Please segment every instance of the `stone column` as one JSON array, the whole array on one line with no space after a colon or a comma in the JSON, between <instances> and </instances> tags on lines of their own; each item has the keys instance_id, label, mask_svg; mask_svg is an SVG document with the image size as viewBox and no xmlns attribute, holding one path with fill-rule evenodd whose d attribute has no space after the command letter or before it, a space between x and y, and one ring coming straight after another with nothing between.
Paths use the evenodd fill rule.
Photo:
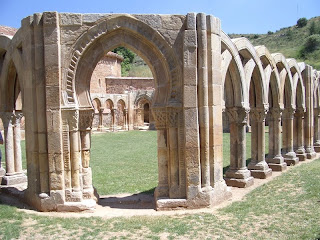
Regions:
<instances>
[{"instance_id":1,"label":"stone column","mask_svg":"<svg viewBox=\"0 0 320 240\"><path fill-rule=\"evenodd\" d=\"M301 75L302 75L303 81L305 88L305 106L306 110L304 118L304 139L305 149L306 155L308 159L312 159L316 157L316 153L313 146L314 140L313 141L314 136L313 135L314 131L313 126L314 128L313 118L314 120L314 114L313 112L314 108L313 106L314 102L313 97L314 79L314 75L312 67L308 65L305 65L305 68Z\"/></svg>"},{"instance_id":2,"label":"stone column","mask_svg":"<svg viewBox=\"0 0 320 240\"><path fill-rule=\"evenodd\" d=\"M13 113L9 112L4 114L3 122L4 126L4 139L5 151L6 171L6 175L9 176L15 174L14 157L14 150L13 131L13 123L14 117Z\"/></svg>"},{"instance_id":3,"label":"stone column","mask_svg":"<svg viewBox=\"0 0 320 240\"><path fill-rule=\"evenodd\" d=\"M117 109L116 108L112 108L111 111L112 122L112 126L111 127L112 131L117 131L116 120L116 113Z\"/></svg>"},{"instance_id":4,"label":"stone column","mask_svg":"<svg viewBox=\"0 0 320 240\"><path fill-rule=\"evenodd\" d=\"M98 131L102 131L103 129L103 114L104 108L100 108L99 111L99 120Z\"/></svg>"},{"instance_id":5,"label":"stone column","mask_svg":"<svg viewBox=\"0 0 320 240\"><path fill-rule=\"evenodd\" d=\"M158 158L158 185L156 189L155 190L155 198L168 197L169 197L169 187L168 164L168 148L167 143L168 143L166 127L166 113L165 108L154 108L152 111L155 121L155 126L157 130Z\"/></svg>"},{"instance_id":6,"label":"stone column","mask_svg":"<svg viewBox=\"0 0 320 240\"><path fill-rule=\"evenodd\" d=\"M22 166L21 147L21 132L20 125L22 116L23 117L22 113L15 113L13 133L14 149L14 162L15 172L18 173L22 173Z\"/></svg>"},{"instance_id":7,"label":"stone column","mask_svg":"<svg viewBox=\"0 0 320 240\"><path fill-rule=\"evenodd\" d=\"M251 160L248 166L248 169L251 170L251 175L256 178L264 179L271 176L272 172L265 160L265 120L267 110L263 109L254 108L250 110L251 133Z\"/></svg>"},{"instance_id":8,"label":"stone column","mask_svg":"<svg viewBox=\"0 0 320 240\"><path fill-rule=\"evenodd\" d=\"M296 153L296 155L299 159L299 161L305 161L306 159L306 155L304 145L304 113L305 113L303 108L298 108L295 113L294 116L295 117L294 120L294 149Z\"/></svg>"},{"instance_id":9,"label":"stone column","mask_svg":"<svg viewBox=\"0 0 320 240\"><path fill-rule=\"evenodd\" d=\"M90 157L91 139L91 135L92 123L94 116L94 111L93 109L90 109L86 110L81 110L80 113L80 122L79 124L81 140L81 147L82 171L83 193L83 198L86 199L93 199L94 197L94 190L92 184L92 171L90 167Z\"/></svg>"},{"instance_id":10,"label":"stone column","mask_svg":"<svg viewBox=\"0 0 320 240\"><path fill-rule=\"evenodd\" d=\"M287 165L284 161L284 159L281 154L281 115L282 109L276 108L271 108L268 114L269 132L269 151L268 156L266 160L270 168L274 171L282 171L286 169Z\"/></svg>"},{"instance_id":11,"label":"stone column","mask_svg":"<svg viewBox=\"0 0 320 240\"><path fill-rule=\"evenodd\" d=\"M282 116L283 118L283 133L282 137L283 141L283 149L282 147L283 152L282 153L284 157L285 162L289 165L294 165L298 163L299 159L293 149L293 121L295 110L294 108L290 107L286 108L285 108Z\"/></svg>"},{"instance_id":12,"label":"stone column","mask_svg":"<svg viewBox=\"0 0 320 240\"><path fill-rule=\"evenodd\" d=\"M314 148L316 152L320 152L320 112L319 108L314 108L314 139Z\"/></svg>"},{"instance_id":13,"label":"stone column","mask_svg":"<svg viewBox=\"0 0 320 240\"><path fill-rule=\"evenodd\" d=\"M128 129L128 109L124 109L124 130L128 131L129 127Z\"/></svg>"},{"instance_id":14,"label":"stone column","mask_svg":"<svg viewBox=\"0 0 320 240\"><path fill-rule=\"evenodd\" d=\"M81 192L80 177L80 169L81 159L79 142L79 112L76 110L70 114L69 125L70 146L71 166L71 184L72 186L71 201L81 201L82 196Z\"/></svg>"},{"instance_id":15,"label":"stone column","mask_svg":"<svg viewBox=\"0 0 320 240\"><path fill-rule=\"evenodd\" d=\"M4 132L5 138L4 136L5 149L6 171L6 175L2 179L2 185L11 186L18 184L27 182L27 178L25 174L23 174L22 169L21 151L20 140L20 121L16 130L14 128L16 117L15 113L8 112L4 114L3 122L4 126ZM23 116L18 115L18 120ZM19 133L16 132L19 130Z\"/></svg>"},{"instance_id":16,"label":"stone column","mask_svg":"<svg viewBox=\"0 0 320 240\"><path fill-rule=\"evenodd\" d=\"M254 181L253 176L252 178L251 173L246 166L246 132L247 114L250 110L238 107L227 108L227 113L229 117L230 127L230 166L226 173L226 181L227 185L237 187L248 187L253 185Z\"/></svg>"}]
</instances>

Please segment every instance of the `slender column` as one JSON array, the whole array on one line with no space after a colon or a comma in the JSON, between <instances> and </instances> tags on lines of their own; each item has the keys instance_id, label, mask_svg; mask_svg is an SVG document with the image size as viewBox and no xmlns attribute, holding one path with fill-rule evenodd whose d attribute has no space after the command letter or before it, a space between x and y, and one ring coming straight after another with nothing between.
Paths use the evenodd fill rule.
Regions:
<instances>
[{"instance_id":1,"label":"slender column","mask_svg":"<svg viewBox=\"0 0 320 240\"><path fill-rule=\"evenodd\" d=\"M200 138L200 151L201 173L201 186L207 190L211 190L210 183L210 172L209 149L209 120L208 97L208 69L207 46L207 33L206 16L203 14L197 14L197 24L198 46L198 56L202 56L198 58L198 106L199 116Z\"/></svg>"},{"instance_id":2,"label":"slender column","mask_svg":"<svg viewBox=\"0 0 320 240\"><path fill-rule=\"evenodd\" d=\"M81 158L80 153L79 138L79 134L78 127L79 121L78 116L78 112L76 111L73 115L71 119L69 121L70 146L71 162L71 179L72 189L75 193L80 191L80 162Z\"/></svg>"},{"instance_id":3,"label":"slender column","mask_svg":"<svg viewBox=\"0 0 320 240\"><path fill-rule=\"evenodd\" d=\"M247 113L250 111L247 109L236 107L227 108L227 113L229 117L230 127L230 166L226 173L226 181L227 185L237 187L250 187L253 183L253 177L251 176L251 172L247 169L246 164L246 133Z\"/></svg>"},{"instance_id":4,"label":"slender column","mask_svg":"<svg viewBox=\"0 0 320 240\"><path fill-rule=\"evenodd\" d=\"M306 159L306 155L304 145L304 113L305 113L303 108L299 108L295 113L294 123L294 127L295 127L294 133L296 137L294 139L294 149L298 158L299 158L299 161L305 161Z\"/></svg>"},{"instance_id":5,"label":"slender column","mask_svg":"<svg viewBox=\"0 0 320 240\"><path fill-rule=\"evenodd\" d=\"M179 168L178 135L178 123L177 125L178 117L178 112L174 109L170 109L168 114L167 115L168 130L169 156L169 181L170 185L169 188L169 197L172 198L177 198L180 196L179 185Z\"/></svg>"},{"instance_id":6,"label":"slender column","mask_svg":"<svg viewBox=\"0 0 320 240\"><path fill-rule=\"evenodd\" d=\"M124 130L128 131L128 109L124 109Z\"/></svg>"},{"instance_id":7,"label":"slender column","mask_svg":"<svg viewBox=\"0 0 320 240\"><path fill-rule=\"evenodd\" d=\"M103 129L103 114L104 108L100 108L99 111L99 120L98 131L102 131Z\"/></svg>"},{"instance_id":8,"label":"slender column","mask_svg":"<svg viewBox=\"0 0 320 240\"><path fill-rule=\"evenodd\" d=\"M81 147L82 171L83 193L83 198L86 199L90 199L94 198L94 190L92 184L92 171L90 167L90 157L91 139L91 135L92 123L94 116L94 112L93 108L88 110L81 110L80 113L80 121L79 125L81 140Z\"/></svg>"},{"instance_id":9,"label":"slender column","mask_svg":"<svg viewBox=\"0 0 320 240\"><path fill-rule=\"evenodd\" d=\"M14 147L14 163L15 173L22 173L22 165L21 148L21 135L20 130L21 132L20 126L21 118L23 117L22 113L15 113L13 133Z\"/></svg>"},{"instance_id":10,"label":"slender column","mask_svg":"<svg viewBox=\"0 0 320 240\"><path fill-rule=\"evenodd\" d=\"M14 150L13 131L13 120L14 116L13 113L6 113L5 112L3 120L4 119L3 123L4 125L5 150L6 170L6 175L9 176L15 174L14 157Z\"/></svg>"},{"instance_id":11,"label":"slender column","mask_svg":"<svg viewBox=\"0 0 320 240\"><path fill-rule=\"evenodd\" d=\"M314 78L315 76L313 72L314 72L311 66L307 65L306 65L304 70L302 73L303 82L305 87L305 105L306 109L304 123L304 139L305 149L306 155L308 159L312 159L316 157L316 153L313 146L314 139L313 133L313 129L314 125L313 120L314 113L313 112L313 106L314 102L313 98Z\"/></svg>"},{"instance_id":12,"label":"slender column","mask_svg":"<svg viewBox=\"0 0 320 240\"><path fill-rule=\"evenodd\" d=\"M285 108L283 115L283 125L284 129L283 134L283 149L284 159L288 166L289 165L294 165L298 163L299 161L293 149L293 119L294 117L295 109L291 107L287 107L289 108Z\"/></svg>"},{"instance_id":13,"label":"slender column","mask_svg":"<svg viewBox=\"0 0 320 240\"><path fill-rule=\"evenodd\" d=\"M268 115L269 131L269 151L268 156L266 160L270 168L274 171L282 171L286 169L287 165L284 161L284 159L281 154L281 115L282 109L276 108L271 108Z\"/></svg>"},{"instance_id":14,"label":"slender column","mask_svg":"<svg viewBox=\"0 0 320 240\"><path fill-rule=\"evenodd\" d=\"M164 108L156 108L152 110L155 120L155 126L157 130L158 155L158 185L155 191L155 197L156 199L162 197L169 197L169 187L168 164L168 152L167 143L168 143L166 127L166 112Z\"/></svg>"},{"instance_id":15,"label":"slender column","mask_svg":"<svg viewBox=\"0 0 320 240\"><path fill-rule=\"evenodd\" d=\"M320 152L320 113L319 108L314 108L314 148L316 152Z\"/></svg>"},{"instance_id":16,"label":"slender column","mask_svg":"<svg viewBox=\"0 0 320 240\"><path fill-rule=\"evenodd\" d=\"M117 109L116 108L112 108L111 110L112 122L112 128L111 126L112 130L113 131L117 131L116 120L116 113Z\"/></svg>"},{"instance_id":17,"label":"slender column","mask_svg":"<svg viewBox=\"0 0 320 240\"><path fill-rule=\"evenodd\" d=\"M256 178L264 179L271 176L272 172L265 160L265 123L266 109L259 109L255 108L250 110L251 134L251 161L248 166L248 169L251 170L251 175Z\"/></svg>"}]
</instances>

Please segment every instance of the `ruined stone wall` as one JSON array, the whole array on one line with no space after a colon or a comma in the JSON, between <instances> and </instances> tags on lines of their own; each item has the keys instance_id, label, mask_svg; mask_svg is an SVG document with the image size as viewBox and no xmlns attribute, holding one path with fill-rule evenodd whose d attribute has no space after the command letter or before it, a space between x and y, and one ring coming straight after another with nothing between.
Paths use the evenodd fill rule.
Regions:
<instances>
[{"instance_id":1,"label":"ruined stone wall","mask_svg":"<svg viewBox=\"0 0 320 240\"><path fill-rule=\"evenodd\" d=\"M115 77L107 77L105 78L106 86L106 92L112 94L116 94L123 93L127 91L140 90L145 90L149 91L150 90L154 90L154 78L124 77L119 78Z\"/></svg>"}]
</instances>

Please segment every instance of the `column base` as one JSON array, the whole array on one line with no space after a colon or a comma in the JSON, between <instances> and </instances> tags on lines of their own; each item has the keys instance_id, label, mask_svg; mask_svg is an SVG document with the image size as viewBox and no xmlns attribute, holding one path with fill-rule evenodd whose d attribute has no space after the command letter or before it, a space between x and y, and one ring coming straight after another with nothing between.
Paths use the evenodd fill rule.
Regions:
<instances>
[{"instance_id":1,"label":"column base","mask_svg":"<svg viewBox=\"0 0 320 240\"><path fill-rule=\"evenodd\" d=\"M265 170L250 170L251 172L252 177L260 179L265 179L271 176L272 174L272 170L273 169L269 168Z\"/></svg>"},{"instance_id":2,"label":"column base","mask_svg":"<svg viewBox=\"0 0 320 240\"><path fill-rule=\"evenodd\" d=\"M9 186L13 186L19 184L28 182L27 181L27 176L23 173L18 173L20 174L10 175L6 175L2 177L1 185Z\"/></svg>"},{"instance_id":3,"label":"column base","mask_svg":"<svg viewBox=\"0 0 320 240\"><path fill-rule=\"evenodd\" d=\"M268 163L268 165L272 170L273 171L277 171L281 172L287 169L287 163L285 162L281 162L283 163Z\"/></svg>"},{"instance_id":4,"label":"column base","mask_svg":"<svg viewBox=\"0 0 320 240\"><path fill-rule=\"evenodd\" d=\"M225 183L225 181L220 181L222 182L215 183L215 187L210 190L205 192L201 191L193 197L189 199L179 199L159 198L155 198L156 204L156 210L161 210L184 209L196 209L210 207L217 205L226 200L230 198L232 194L230 190Z\"/></svg>"},{"instance_id":5,"label":"column base","mask_svg":"<svg viewBox=\"0 0 320 240\"><path fill-rule=\"evenodd\" d=\"M308 158L307 157L306 153L297 153L296 155L299 159L299 161L304 161Z\"/></svg>"},{"instance_id":6,"label":"column base","mask_svg":"<svg viewBox=\"0 0 320 240\"><path fill-rule=\"evenodd\" d=\"M229 186L241 188L246 188L252 186L254 183L254 178L252 177L250 177L245 179L229 178L225 178L226 184Z\"/></svg>"},{"instance_id":7,"label":"column base","mask_svg":"<svg viewBox=\"0 0 320 240\"><path fill-rule=\"evenodd\" d=\"M316 158L317 155L315 151L311 151L313 152L306 152L306 155L307 159L313 160L312 159Z\"/></svg>"},{"instance_id":8,"label":"column base","mask_svg":"<svg viewBox=\"0 0 320 240\"><path fill-rule=\"evenodd\" d=\"M245 188L253 185L254 181L252 175L251 177L251 173L248 169L236 170L232 170L228 169L226 173L226 177L225 180L227 185L230 186L234 187Z\"/></svg>"},{"instance_id":9,"label":"column base","mask_svg":"<svg viewBox=\"0 0 320 240\"><path fill-rule=\"evenodd\" d=\"M286 154L285 153L284 160L287 164L288 166L293 165L295 165L299 163L299 159L294 152L290 152Z\"/></svg>"},{"instance_id":10,"label":"column base","mask_svg":"<svg viewBox=\"0 0 320 240\"><path fill-rule=\"evenodd\" d=\"M314 146L314 148L315 152L319 153L320 151L320 146Z\"/></svg>"}]
</instances>

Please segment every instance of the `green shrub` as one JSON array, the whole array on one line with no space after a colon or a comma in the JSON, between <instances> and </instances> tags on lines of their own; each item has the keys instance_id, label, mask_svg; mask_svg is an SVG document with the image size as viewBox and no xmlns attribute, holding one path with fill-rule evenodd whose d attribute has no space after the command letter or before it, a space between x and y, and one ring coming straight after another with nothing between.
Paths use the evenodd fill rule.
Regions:
<instances>
[{"instance_id":1,"label":"green shrub","mask_svg":"<svg viewBox=\"0 0 320 240\"><path fill-rule=\"evenodd\" d=\"M135 53L128 49L124 47L118 47L114 49L113 52L116 53L124 58L124 59L121 64L121 70L122 76L127 76L133 62L136 55Z\"/></svg>"},{"instance_id":2,"label":"green shrub","mask_svg":"<svg viewBox=\"0 0 320 240\"><path fill-rule=\"evenodd\" d=\"M307 54L311 53L320 48L320 34L316 34L309 36L305 41L300 51L300 56L304 58Z\"/></svg>"},{"instance_id":3,"label":"green shrub","mask_svg":"<svg viewBox=\"0 0 320 240\"><path fill-rule=\"evenodd\" d=\"M297 23L297 27L300 28L301 28L307 25L308 20L305 18L301 18L299 19L298 19Z\"/></svg>"}]
</instances>

